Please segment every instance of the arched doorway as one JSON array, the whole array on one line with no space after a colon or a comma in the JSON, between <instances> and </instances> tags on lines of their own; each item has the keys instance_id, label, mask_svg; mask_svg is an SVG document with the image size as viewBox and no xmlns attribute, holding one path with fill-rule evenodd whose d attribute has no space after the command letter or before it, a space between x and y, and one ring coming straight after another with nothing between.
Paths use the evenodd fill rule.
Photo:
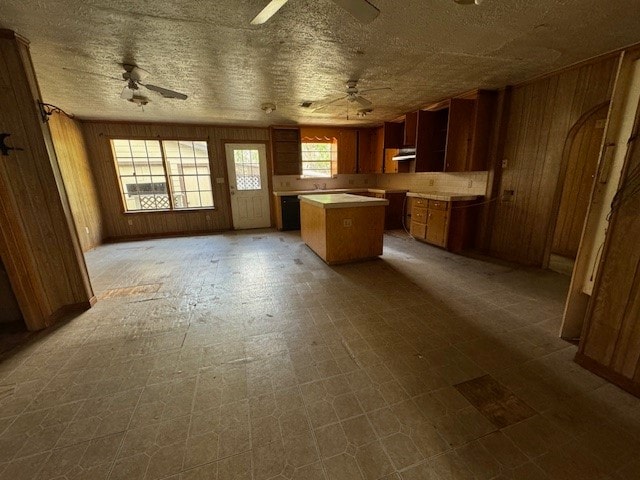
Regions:
<instances>
[{"instance_id":1,"label":"arched doorway","mask_svg":"<svg viewBox=\"0 0 640 480\"><path fill-rule=\"evenodd\" d=\"M566 140L563 155L564 177L559 205L550 247L549 268L570 275L577 255L598 163L609 106L608 102L593 109L582 117L572 128Z\"/></svg>"}]
</instances>

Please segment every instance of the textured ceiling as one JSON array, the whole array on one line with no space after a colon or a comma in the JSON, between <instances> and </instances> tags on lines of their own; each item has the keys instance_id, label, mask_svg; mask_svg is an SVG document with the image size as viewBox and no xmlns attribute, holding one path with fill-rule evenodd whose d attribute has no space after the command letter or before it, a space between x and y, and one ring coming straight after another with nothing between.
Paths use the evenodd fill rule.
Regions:
<instances>
[{"instance_id":1,"label":"textured ceiling","mask_svg":"<svg viewBox=\"0 0 640 480\"><path fill-rule=\"evenodd\" d=\"M389 91L372 92L368 97L376 108L364 123L386 120L436 100L476 88L494 88L526 80L532 77L640 41L640 0L484 0L481 6L456 4L451 0L371 0L382 12L372 24L362 25L330 0L290 0L270 22L259 27L248 24L269 0L52 0L0 0L0 27L14 30L31 41L31 51L44 99L82 118L265 125L275 123L355 124L353 104L347 121L347 100L315 113L297 106L303 100L320 101L339 97L349 77L360 79L360 88L392 87ZM134 62L152 73L147 82L188 93L188 101L164 99L149 91L150 104L143 109L118 97L124 84L119 80L122 62ZM278 109L268 117L259 107L264 102L274 102Z\"/></svg>"}]
</instances>

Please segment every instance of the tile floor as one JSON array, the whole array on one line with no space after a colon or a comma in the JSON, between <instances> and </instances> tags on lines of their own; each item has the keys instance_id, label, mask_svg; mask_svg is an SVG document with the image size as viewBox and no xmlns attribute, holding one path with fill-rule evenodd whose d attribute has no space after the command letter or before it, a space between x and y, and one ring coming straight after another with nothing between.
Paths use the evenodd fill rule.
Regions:
<instances>
[{"instance_id":1,"label":"tile floor","mask_svg":"<svg viewBox=\"0 0 640 480\"><path fill-rule=\"evenodd\" d=\"M571 362L576 348L556 337L568 278L554 273L523 269L461 257L412 241L400 233L385 236L385 254L382 260L330 268L308 250L295 233L257 232L117 244L100 247L86 255L96 292L104 297L93 309L51 331L34 336L0 360L0 479L342 480L551 479L640 479L640 402ZM537 412L526 420L498 429L461 395L454 385L488 374Z\"/></svg>"}]
</instances>

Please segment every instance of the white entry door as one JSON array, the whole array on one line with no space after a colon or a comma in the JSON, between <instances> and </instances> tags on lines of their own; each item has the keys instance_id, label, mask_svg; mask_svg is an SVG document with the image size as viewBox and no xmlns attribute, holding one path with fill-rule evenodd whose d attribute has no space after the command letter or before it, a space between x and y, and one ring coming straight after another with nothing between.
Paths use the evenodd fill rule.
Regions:
<instances>
[{"instance_id":1,"label":"white entry door","mask_svg":"<svg viewBox=\"0 0 640 480\"><path fill-rule=\"evenodd\" d=\"M264 144L226 144L226 152L233 223L235 229L245 229L262 228L271 226L266 157L266 148Z\"/></svg>"}]
</instances>

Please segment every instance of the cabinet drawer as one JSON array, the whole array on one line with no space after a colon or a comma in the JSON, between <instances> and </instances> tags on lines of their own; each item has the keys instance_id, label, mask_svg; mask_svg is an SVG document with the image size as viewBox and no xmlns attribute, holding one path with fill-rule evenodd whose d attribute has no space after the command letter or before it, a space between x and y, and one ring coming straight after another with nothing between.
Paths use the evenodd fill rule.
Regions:
<instances>
[{"instance_id":1,"label":"cabinet drawer","mask_svg":"<svg viewBox=\"0 0 640 480\"><path fill-rule=\"evenodd\" d=\"M427 210L428 209L419 207L414 204L413 208L412 209L412 222L425 223L426 225L427 219Z\"/></svg>"},{"instance_id":2,"label":"cabinet drawer","mask_svg":"<svg viewBox=\"0 0 640 480\"><path fill-rule=\"evenodd\" d=\"M426 224L420 223L413 221L411 221L410 229L410 233L413 237L421 239L425 239L426 237Z\"/></svg>"},{"instance_id":3,"label":"cabinet drawer","mask_svg":"<svg viewBox=\"0 0 640 480\"><path fill-rule=\"evenodd\" d=\"M427 208L428 206L429 200L422 198L417 197L413 197L413 201L412 205L415 207L422 207Z\"/></svg>"},{"instance_id":4,"label":"cabinet drawer","mask_svg":"<svg viewBox=\"0 0 640 480\"><path fill-rule=\"evenodd\" d=\"M437 200L429 200L429 208L435 210L447 210L449 205L449 202Z\"/></svg>"}]
</instances>

